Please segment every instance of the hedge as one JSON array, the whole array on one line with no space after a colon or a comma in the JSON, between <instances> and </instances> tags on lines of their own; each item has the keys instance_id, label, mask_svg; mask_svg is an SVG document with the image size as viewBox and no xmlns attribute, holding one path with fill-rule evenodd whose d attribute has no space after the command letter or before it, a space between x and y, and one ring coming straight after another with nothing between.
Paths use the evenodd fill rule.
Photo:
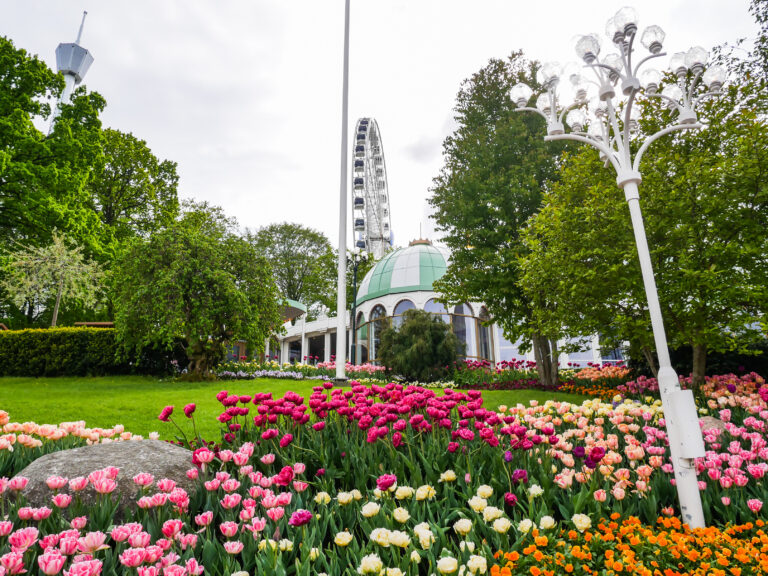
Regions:
<instances>
[{"instance_id":1,"label":"hedge","mask_svg":"<svg viewBox=\"0 0 768 576\"><path fill-rule=\"evenodd\" d=\"M147 350L139 358L119 359L115 330L111 328L76 327L70 328L32 329L0 331L0 376L26 376L30 377L53 376L79 376L92 375L96 376L135 373L168 373L174 371L170 361L175 359L182 368L185 364L182 350L176 345L172 351L158 350Z\"/></svg>"}]
</instances>

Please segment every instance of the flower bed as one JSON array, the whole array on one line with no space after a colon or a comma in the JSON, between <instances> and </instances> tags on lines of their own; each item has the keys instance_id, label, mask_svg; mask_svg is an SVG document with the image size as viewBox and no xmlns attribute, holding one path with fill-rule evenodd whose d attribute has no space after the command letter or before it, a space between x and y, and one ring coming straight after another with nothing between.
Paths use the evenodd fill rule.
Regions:
<instances>
[{"instance_id":1,"label":"flower bed","mask_svg":"<svg viewBox=\"0 0 768 576\"><path fill-rule=\"evenodd\" d=\"M499 564L492 565L491 576L510 576L514 574L530 574L534 576L553 576L557 574L635 574L646 576L658 574L681 575L721 575L762 574L768 571L768 535L764 529L765 523L761 519L741 525L690 530L676 518L659 517L654 526L644 525L636 518L631 517L620 521L620 514L612 514L609 520L601 519L592 526L584 522L559 531L533 527L516 543L515 550L495 553Z\"/></svg>"},{"instance_id":2,"label":"flower bed","mask_svg":"<svg viewBox=\"0 0 768 576\"><path fill-rule=\"evenodd\" d=\"M301 363L285 363L281 365L276 361L268 360L264 362L248 361L235 362L231 361L222 363L217 367L216 372L217 377L223 380L244 380L260 378L300 379L310 379L326 380L335 378L335 362L321 362L313 364ZM347 362L345 366L345 372L348 377L354 379L376 379L380 384L384 379L385 367L369 364L355 365Z\"/></svg>"},{"instance_id":3,"label":"flower bed","mask_svg":"<svg viewBox=\"0 0 768 576\"><path fill-rule=\"evenodd\" d=\"M188 475L196 481L196 490L187 493L168 480L143 475L120 480L112 467L82 479L49 479L51 506L33 509L25 505L23 480L0 481L7 521L0 523L0 564L9 574L40 569L45 574L138 574L142 576L233 573L316 574L539 574L632 572L643 573L713 573L740 568L747 574L768 568L767 538L762 529L768 460L765 427L768 422L768 390L757 374L711 378L700 390L710 411L724 421L724 430L705 430L706 457L696 462L707 521L716 527L692 532L659 514L676 515L677 509L660 402L650 397L613 403L596 398L579 406L563 401L487 410L480 391L436 393L425 388L392 384L338 388L329 383L316 386L308 399L289 392L285 396L220 394L222 435L219 443L196 448ZM133 482L137 506L121 524L113 525L111 495L117 482ZM78 499L79 490L89 483L102 494L99 505L86 509ZM171 406L160 417L184 427L183 418L194 418L194 405L189 404L179 422Z\"/></svg>"}]
</instances>

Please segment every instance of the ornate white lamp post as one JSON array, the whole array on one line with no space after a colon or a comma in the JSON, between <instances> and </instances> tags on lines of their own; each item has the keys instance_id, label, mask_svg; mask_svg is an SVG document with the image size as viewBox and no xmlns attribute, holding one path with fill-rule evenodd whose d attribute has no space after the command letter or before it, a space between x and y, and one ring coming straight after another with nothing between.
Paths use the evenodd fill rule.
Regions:
<instances>
[{"instance_id":1,"label":"ornate white lamp post","mask_svg":"<svg viewBox=\"0 0 768 576\"><path fill-rule=\"evenodd\" d=\"M537 79L545 91L538 96L535 107L527 107L533 92L529 86L517 83L509 92L519 111L530 111L540 114L547 122L547 140L574 140L591 145L599 151L601 159L615 168L618 186L623 189L630 211L659 363L658 378L677 489L683 520L692 527L704 527L704 519L694 463L695 458L704 456L705 451L693 394L690 390L682 390L677 375L672 367L639 202L640 162L649 145L657 139L674 131L700 128L694 107L703 99L719 93L727 75L721 66L705 67L708 57L707 51L699 47L691 48L688 52L674 54L670 61L671 72L677 77L676 82L667 84L659 93L663 75L657 70L647 69L640 75L639 70L650 60L664 56L662 49L665 33L657 26L646 27L639 39L650 53L635 63L633 46L638 35L638 17L633 7L623 7L607 23L606 34L618 51L600 58L601 39L595 34L582 36L576 42L576 52L593 74L594 79L590 80L577 73L570 74L574 102L562 107L558 101L558 89L563 71L557 63L545 63L538 72ZM667 108L677 113L674 123L639 142L630 144L636 134L640 111L637 96L660 99ZM597 96L588 101L587 97L590 83L597 88Z\"/></svg>"}]
</instances>

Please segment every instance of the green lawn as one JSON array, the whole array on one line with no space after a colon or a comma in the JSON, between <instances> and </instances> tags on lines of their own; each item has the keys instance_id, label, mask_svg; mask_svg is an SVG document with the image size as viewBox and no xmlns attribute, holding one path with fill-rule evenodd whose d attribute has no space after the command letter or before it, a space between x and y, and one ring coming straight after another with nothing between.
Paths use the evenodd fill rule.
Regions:
<instances>
[{"instance_id":1,"label":"green lawn","mask_svg":"<svg viewBox=\"0 0 768 576\"><path fill-rule=\"evenodd\" d=\"M222 410L215 396L222 388L237 394L252 394L258 392L271 392L278 398L291 389L307 398L318 381L301 381L266 379L247 381L208 382L193 383L134 376L35 378L0 377L0 409L7 411L13 421L57 424L66 421L85 420L89 427L111 427L120 423L133 433L145 435L152 431L158 431L162 438L171 439L176 434L173 425L158 421L157 416L163 407L170 404L175 406L174 420L191 432L191 427L181 411L184 405L194 402L197 406L196 419L202 436L209 439L218 439L220 424L214 419ZM491 391L483 393L486 406L514 405L520 402L526 404L531 400L544 401L551 398L580 403L587 397L565 394L551 394L530 390L515 391Z\"/></svg>"}]
</instances>

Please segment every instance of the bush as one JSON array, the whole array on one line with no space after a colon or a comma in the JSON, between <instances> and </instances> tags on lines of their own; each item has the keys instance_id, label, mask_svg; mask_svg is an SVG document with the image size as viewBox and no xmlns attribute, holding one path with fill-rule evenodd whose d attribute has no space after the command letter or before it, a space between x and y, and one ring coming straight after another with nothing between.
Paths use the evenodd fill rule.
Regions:
<instances>
[{"instance_id":1,"label":"bush","mask_svg":"<svg viewBox=\"0 0 768 576\"><path fill-rule=\"evenodd\" d=\"M382 332L377 358L390 372L399 375L409 381L431 382L443 378L452 370L458 354L459 342L456 336L450 331L450 326L434 315L421 310L411 309L404 313L403 322L399 328L391 327Z\"/></svg>"},{"instance_id":2,"label":"bush","mask_svg":"<svg viewBox=\"0 0 768 576\"><path fill-rule=\"evenodd\" d=\"M145 352L138 358L118 358L115 330L110 328L96 328L78 327L73 328L31 329L8 331L0 331L0 376L23 376L27 377L105 375L136 373L168 373L174 371L173 358L179 355L178 345L172 351L154 350Z\"/></svg>"}]
</instances>

